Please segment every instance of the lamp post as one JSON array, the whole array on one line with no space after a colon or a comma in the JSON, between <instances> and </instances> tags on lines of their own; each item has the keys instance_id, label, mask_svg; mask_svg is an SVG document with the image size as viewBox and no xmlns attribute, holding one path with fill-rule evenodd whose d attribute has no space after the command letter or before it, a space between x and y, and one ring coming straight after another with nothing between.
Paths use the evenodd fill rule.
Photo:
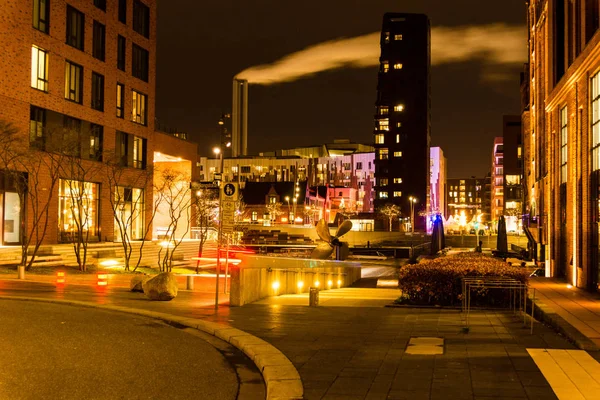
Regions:
<instances>
[{"instance_id":1,"label":"lamp post","mask_svg":"<svg viewBox=\"0 0 600 400\"><path fill-rule=\"evenodd\" d=\"M297 196L299 195L295 195L295 197L293 199L293 219L292 224L296 223L295 222L296 212Z\"/></svg>"},{"instance_id":2,"label":"lamp post","mask_svg":"<svg viewBox=\"0 0 600 400\"><path fill-rule=\"evenodd\" d=\"M412 196L409 197L410 206L411 212L410 210L411 226L411 233L414 234L414 206L417 201L417 198Z\"/></svg>"},{"instance_id":3,"label":"lamp post","mask_svg":"<svg viewBox=\"0 0 600 400\"><path fill-rule=\"evenodd\" d=\"M219 193L219 219L217 251L216 279L215 304L215 310L218 310L218 306L219 284L221 263L220 262L220 257L222 237L222 219L223 215L222 208L222 197ZM212 149L214 153L219 156L220 160L221 176L221 180L223 177L223 155L221 150L218 146ZM219 183L219 187L221 187L222 179Z\"/></svg>"},{"instance_id":4,"label":"lamp post","mask_svg":"<svg viewBox=\"0 0 600 400\"><path fill-rule=\"evenodd\" d=\"M285 201L287 202L288 210L288 223L290 223L289 219L290 219L291 214L290 205L290 201L289 203L290 198L289 196L285 196Z\"/></svg>"}]
</instances>

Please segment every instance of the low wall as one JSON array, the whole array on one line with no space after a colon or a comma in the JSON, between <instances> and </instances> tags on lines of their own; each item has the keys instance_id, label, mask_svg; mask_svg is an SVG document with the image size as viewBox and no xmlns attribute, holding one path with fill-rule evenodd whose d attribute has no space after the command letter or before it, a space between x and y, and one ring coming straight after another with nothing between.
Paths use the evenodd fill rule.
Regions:
<instances>
[{"instance_id":1,"label":"low wall","mask_svg":"<svg viewBox=\"0 0 600 400\"><path fill-rule=\"evenodd\" d=\"M320 289L336 288L348 286L361 278L361 265L355 262L305 259L280 257L273 257L250 255L239 255L243 262L230 269L231 281L230 306L241 306L271 296L283 294L294 294L308 292L310 287L314 287L318 284Z\"/></svg>"}]
</instances>

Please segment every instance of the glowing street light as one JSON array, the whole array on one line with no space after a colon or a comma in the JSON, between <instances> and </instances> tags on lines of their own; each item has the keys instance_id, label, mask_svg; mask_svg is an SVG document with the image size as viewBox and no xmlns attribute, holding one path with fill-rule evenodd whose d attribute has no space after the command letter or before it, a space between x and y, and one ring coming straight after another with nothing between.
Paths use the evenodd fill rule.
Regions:
<instances>
[{"instance_id":1,"label":"glowing street light","mask_svg":"<svg viewBox=\"0 0 600 400\"><path fill-rule=\"evenodd\" d=\"M285 201L287 202L288 210L288 223L290 223L289 221L291 216L290 203L290 198L289 196L285 196Z\"/></svg>"},{"instance_id":2,"label":"glowing street light","mask_svg":"<svg viewBox=\"0 0 600 400\"><path fill-rule=\"evenodd\" d=\"M414 206L416 202L417 204L417 198L412 196L410 196L409 199L411 211L410 210L411 226L411 233L414 233Z\"/></svg>"}]
</instances>

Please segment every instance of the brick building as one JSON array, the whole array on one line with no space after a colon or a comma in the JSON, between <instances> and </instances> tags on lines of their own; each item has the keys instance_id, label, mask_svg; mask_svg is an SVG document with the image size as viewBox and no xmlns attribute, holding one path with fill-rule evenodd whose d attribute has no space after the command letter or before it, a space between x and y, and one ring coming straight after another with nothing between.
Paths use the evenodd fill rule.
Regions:
<instances>
[{"instance_id":1,"label":"brick building","mask_svg":"<svg viewBox=\"0 0 600 400\"><path fill-rule=\"evenodd\" d=\"M598 1L531 0L527 2L528 11L529 55L528 70L523 75L525 85L521 92L529 97L523 111L525 204L527 233L538 260L545 262L547 276L565 277L572 284L592 290L598 290L599 275L600 167L600 74L600 35L598 31L600 14Z\"/></svg>"},{"instance_id":2,"label":"brick building","mask_svg":"<svg viewBox=\"0 0 600 400\"><path fill-rule=\"evenodd\" d=\"M156 1L150 0L5 0L0 8L0 45L4 52L0 60L0 120L12 125L28 154L47 161L47 166L60 155L59 181L52 187L51 170L42 168L39 172L42 197L51 198L46 244L70 241L78 213L85 212L84 229L93 240L115 240L115 219L110 199L118 195L123 213L140 214L136 226L130 226L132 239L140 239L151 236L144 228L144 219L151 217L153 200L153 166L176 165L192 178L192 164L196 158L195 144L187 147L175 144L182 139L155 132ZM32 227L31 203L25 200L24 207L17 207L14 190L7 183L2 194L3 208L2 223L2 244L19 243L18 227ZM109 163L119 169L117 181L110 182ZM77 206L76 192L85 204ZM21 169L19 162L7 168ZM29 172L30 190L33 178Z\"/></svg>"}]
</instances>

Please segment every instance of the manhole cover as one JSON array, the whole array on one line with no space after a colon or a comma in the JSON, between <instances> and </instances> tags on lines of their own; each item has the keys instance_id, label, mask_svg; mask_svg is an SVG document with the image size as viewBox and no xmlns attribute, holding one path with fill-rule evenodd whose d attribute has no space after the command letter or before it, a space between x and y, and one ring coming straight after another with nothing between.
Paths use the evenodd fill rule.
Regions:
<instances>
[{"instance_id":1,"label":"manhole cover","mask_svg":"<svg viewBox=\"0 0 600 400\"><path fill-rule=\"evenodd\" d=\"M437 337L412 337L410 339L405 352L406 354L421 355L442 355L444 352L444 339Z\"/></svg>"}]
</instances>

